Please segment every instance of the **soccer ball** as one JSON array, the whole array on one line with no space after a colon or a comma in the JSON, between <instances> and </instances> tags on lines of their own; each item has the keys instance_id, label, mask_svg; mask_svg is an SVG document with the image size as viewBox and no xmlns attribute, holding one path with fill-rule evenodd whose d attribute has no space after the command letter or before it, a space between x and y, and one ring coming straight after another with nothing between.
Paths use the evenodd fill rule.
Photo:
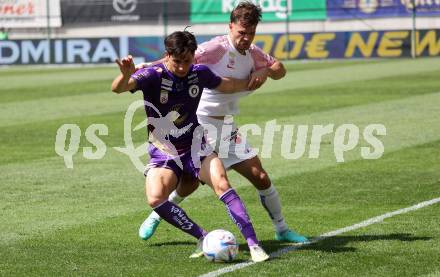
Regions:
<instances>
[{"instance_id":1,"label":"soccer ball","mask_svg":"<svg viewBox=\"0 0 440 277\"><path fill-rule=\"evenodd\" d=\"M238 245L234 236L231 232L224 230L219 229L209 232L205 237L203 241L203 252L206 258L211 261L218 262L231 262L235 258L238 253Z\"/></svg>"}]
</instances>

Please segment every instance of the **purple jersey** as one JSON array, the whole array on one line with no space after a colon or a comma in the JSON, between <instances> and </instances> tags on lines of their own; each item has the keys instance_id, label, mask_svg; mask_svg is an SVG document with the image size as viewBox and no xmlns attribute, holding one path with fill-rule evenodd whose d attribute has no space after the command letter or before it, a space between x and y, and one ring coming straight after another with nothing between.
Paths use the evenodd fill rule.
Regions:
<instances>
[{"instance_id":1,"label":"purple jersey","mask_svg":"<svg viewBox=\"0 0 440 277\"><path fill-rule=\"evenodd\" d=\"M145 108L148 120L149 141L162 150L169 150L170 143L180 153L187 151L191 148L194 130L199 125L196 114L197 108L204 88L212 89L218 87L221 82L221 78L216 75L205 65L192 65L186 77L181 78L174 75L167 69L163 63L151 67L138 70L130 77L136 80L137 85L135 90L142 90L146 103Z\"/></svg>"}]
</instances>

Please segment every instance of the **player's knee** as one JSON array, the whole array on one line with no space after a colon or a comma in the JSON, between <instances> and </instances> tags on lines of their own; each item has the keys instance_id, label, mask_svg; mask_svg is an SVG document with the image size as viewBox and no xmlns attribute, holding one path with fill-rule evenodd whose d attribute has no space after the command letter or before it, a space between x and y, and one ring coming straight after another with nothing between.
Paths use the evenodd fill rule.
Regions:
<instances>
[{"instance_id":1,"label":"player's knee","mask_svg":"<svg viewBox=\"0 0 440 277\"><path fill-rule=\"evenodd\" d=\"M258 179L261 183L262 182L267 181L269 178L267 173L263 170L262 170L258 172L257 173L256 175Z\"/></svg>"},{"instance_id":2,"label":"player's knee","mask_svg":"<svg viewBox=\"0 0 440 277\"><path fill-rule=\"evenodd\" d=\"M147 201L149 206L152 208L156 208L157 207L167 200L167 198L150 197L148 197L148 201Z\"/></svg>"},{"instance_id":3,"label":"player's knee","mask_svg":"<svg viewBox=\"0 0 440 277\"><path fill-rule=\"evenodd\" d=\"M231 188L230 184L226 177L224 177L222 176L214 185L213 183L214 187L215 193L219 196L223 194L228 190Z\"/></svg>"},{"instance_id":4,"label":"player's knee","mask_svg":"<svg viewBox=\"0 0 440 277\"><path fill-rule=\"evenodd\" d=\"M255 171L253 175L254 175L254 183L253 181L254 186L258 188L259 189L266 189L270 187L271 183L271 182L267 173L263 170L257 170L259 171Z\"/></svg>"}]
</instances>

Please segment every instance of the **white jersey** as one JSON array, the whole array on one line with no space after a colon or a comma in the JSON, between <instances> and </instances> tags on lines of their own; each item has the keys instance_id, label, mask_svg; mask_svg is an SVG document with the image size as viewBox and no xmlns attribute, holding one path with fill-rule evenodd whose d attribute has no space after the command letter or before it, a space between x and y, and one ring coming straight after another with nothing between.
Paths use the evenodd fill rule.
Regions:
<instances>
[{"instance_id":1,"label":"white jersey","mask_svg":"<svg viewBox=\"0 0 440 277\"><path fill-rule=\"evenodd\" d=\"M265 53L257 46L252 44L250 48L246 50L245 55L238 52L233 45L228 35L218 36L200 45L195 54L195 62L208 66L213 72L222 77L230 77L238 79L245 79L249 78L250 74L255 71L265 67L269 67L275 63L275 59L271 56ZM239 113L238 100L252 91L245 91L231 94L227 94L205 88L202 95L197 111L197 115L214 116L234 115Z\"/></svg>"}]
</instances>

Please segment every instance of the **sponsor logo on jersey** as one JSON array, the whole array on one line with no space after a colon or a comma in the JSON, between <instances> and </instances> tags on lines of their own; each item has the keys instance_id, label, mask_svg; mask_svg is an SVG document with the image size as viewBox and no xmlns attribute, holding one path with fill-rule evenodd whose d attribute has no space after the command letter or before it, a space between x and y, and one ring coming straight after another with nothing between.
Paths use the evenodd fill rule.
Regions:
<instances>
[{"instance_id":1,"label":"sponsor logo on jersey","mask_svg":"<svg viewBox=\"0 0 440 277\"><path fill-rule=\"evenodd\" d=\"M176 113L177 117L173 118L172 119L175 125L176 126L180 126L185 123L185 122L188 117L188 113L184 111L184 104L175 104L171 109L171 111ZM182 134L184 134L183 132Z\"/></svg>"},{"instance_id":2,"label":"sponsor logo on jersey","mask_svg":"<svg viewBox=\"0 0 440 277\"><path fill-rule=\"evenodd\" d=\"M188 76L188 84L194 84L198 82L198 77L197 73L194 73Z\"/></svg>"},{"instance_id":3,"label":"sponsor logo on jersey","mask_svg":"<svg viewBox=\"0 0 440 277\"><path fill-rule=\"evenodd\" d=\"M189 87L189 95L193 98L197 97L199 94L199 87L197 85L193 85Z\"/></svg>"},{"instance_id":4,"label":"sponsor logo on jersey","mask_svg":"<svg viewBox=\"0 0 440 277\"><path fill-rule=\"evenodd\" d=\"M199 82L197 81L199 81L197 77L194 79L192 79L188 81L188 84L194 84Z\"/></svg>"},{"instance_id":5,"label":"sponsor logo on jersey","mask_svg":"<svg viewBox=\"0 0 440 277\"><path fill-rule=\"evenodd\" d=\"M242 142L241 134L239 133L238 132L235 138L235 143L237 144L241 144Z\"/></svg>"}]
</instances>

